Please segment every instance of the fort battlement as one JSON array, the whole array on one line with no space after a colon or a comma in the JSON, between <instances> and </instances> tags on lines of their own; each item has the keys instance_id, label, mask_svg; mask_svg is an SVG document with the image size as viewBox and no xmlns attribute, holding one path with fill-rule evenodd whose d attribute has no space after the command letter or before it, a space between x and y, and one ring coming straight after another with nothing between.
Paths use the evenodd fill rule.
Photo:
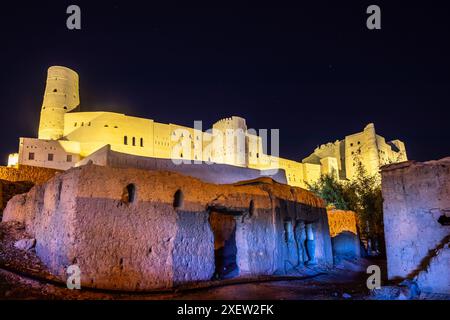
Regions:
<instances>
[{"instance_id":1,"label":"fort battlement","mask_svg":"<svg viewBox=\"0 0 450 320\"><path fill-rule=\"evenodd\" d=\"M304 187L320 178L321 174L339 172L339 177L346 179L352 178L355 169L354 159L357 154L371 172L377 172L381 164L406 160L405 145L399 139L386 143L383 137L376 135L374 124L369 124L363 131L346 137L333 143L323 144L301 162L270 155L264 153L262 139L248 131L245 119L237 116L223 118L213 124L213 131L223 131L220 137L188 127L171 123L167 124L157 122L153 120L130 116L118 113L100 111L94 112L74 112L80 103L79 92L79 75L74 71L66 67L54 66L49 68L41 112L38 138L20 138L18 155L11 155L9 166L23 165L65 170L71 168L105 146L110 146L111 150L122 154L159 159L167 159L222 164L262 171L281 169L286 175L288 185ZM228 136L227 129L242 130L245 139L234 139L231 145L216 142Z\"/></svg>"}]
</instances>

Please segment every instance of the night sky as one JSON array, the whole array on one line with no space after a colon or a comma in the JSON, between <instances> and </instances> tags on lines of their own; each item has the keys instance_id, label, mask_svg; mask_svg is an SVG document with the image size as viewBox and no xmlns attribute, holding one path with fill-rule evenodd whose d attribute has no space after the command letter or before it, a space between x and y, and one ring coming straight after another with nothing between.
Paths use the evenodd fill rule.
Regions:
<instances>
[{"instance_id":1,"label":"night sky","mask_svg":"<svg viewBox=\"0 0 450 320\"><path fill-rule=\"evenodd\" d=\"M153 119L159 122L193 126L193 120L203 120L205 130L220 118L235 115L245 117L250 128L280 128L280 150L283 157L300 160L310 154L316 146L362 130L367 123L374 122L377 132L388 140L399 138L405 142L409 159L424 161L450 156L450 11L445 2L379 1L299 1L279 7L280 2L229 7L228 2L210 1L203 3L184 1L184 6L169 6L170 1L148 1L139 2L128 1L52 2L33 1L31 5L17 1L1 4L0 33L1 40L0 109L0 162L5 165L8 153L18 151L18 137L36 137L47 68L52 65L63 65L76 70L80 76L81 111L112 111ZM66 28L66 7L71 4L79 4L82 14L82 31L71 31ZM373 31L366 28L366 7L371 4L379 4L382 15L382 29Z\"/></svg>"}]
</instances>

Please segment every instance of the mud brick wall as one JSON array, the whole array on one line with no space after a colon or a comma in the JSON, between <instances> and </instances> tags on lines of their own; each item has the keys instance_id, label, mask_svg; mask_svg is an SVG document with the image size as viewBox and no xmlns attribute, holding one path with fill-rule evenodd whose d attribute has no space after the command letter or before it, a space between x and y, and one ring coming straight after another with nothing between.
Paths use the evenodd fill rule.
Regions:
<instances>
[{"instance_id":1,"label":"mud brick wall","mask_svg":"<svg viewBox=\"0 0 450 320\"><path fill-rule=\"evenodd\" d=\"M18 194L26 193L27 192L33 187L33 183L29 182L13 182L4 180L0 180L0 217L8 201L14 196Z\"/></svg>"},{"instance_id":2,"label":"mud brick wall","mask_svg":"<svg viewBox=\"0 0 450 320\"><path fill-rule=\"evenodd\" d=\"M389 279L401 279L405 278L416 279L421 289L426 292L443 293L450 293L450 227L447 222L450 215L450 158L445 158L438 161L432 161L421 163L409 162L390 165L383 168L382 173L382 191L384 202L383 206L386 243L388 275Z\"/></svg>"},{"instance_id":3,"label":"mud brick wall","mask_svg":"<svg viewBox=\"0 0 450 320\"><path fill-rule=\"evenodd\" d=\"M236 262L240 276L253 276L277 274L284 272L290 257L285 239L286 220L294 223L299 220L312 224L316 243L315 256L319 264L328 265L333 263L327 216L323 200L306 190L277 183L268 178L239 184L221 185L206 183L200 180L172 172L104 167L91 164L70 170L58 175L44 184L33 187L28 194L16 196L10 200L4 212L3 221L19 221L24 223L29 234L36 238L36 253L54 274L65 282L67 277L66 267L76 263L80 268L82 286L107 289L144 290L171 288L179 285L212 279L215 268L214 234L209 221L210 212L217 212L234 218L236 223ZM299 263L297 259L291 263L294 267Z\"/></svg>"},{"instance_id":4,"label":"mud brick wall","mask_svg":"<svg viewBox=\"0 0 450 320\"><path fill-rule=\"evenodd\" d=\"M330 231L330 236L333 237L345 231L351 232L357 235L357 225L356 216L355 212L346 210L327 210L328 219Z\"/></svg>"},{"instance_id":5,"label":"mud brick wall","mask_svg":"<svg viewBox=\"0 0 450 320\"><path fill-rule=\"evenodd\" d=\"M0 166L0 179L10 181L29 181L35 184L42 184L46 182L50 179L55 176L55 174L62 171L53 169L38 167L21 165L19 168L14 168L10 167Z\"/></svg>"}]
</instances>

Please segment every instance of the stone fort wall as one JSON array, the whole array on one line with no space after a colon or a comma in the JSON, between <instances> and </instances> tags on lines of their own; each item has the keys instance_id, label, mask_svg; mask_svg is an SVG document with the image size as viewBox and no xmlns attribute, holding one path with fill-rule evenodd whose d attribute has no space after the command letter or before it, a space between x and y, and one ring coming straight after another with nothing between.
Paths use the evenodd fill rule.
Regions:
<instances>
[{"instance_id":1,"label":"stone fort wall","mask_svg":"<svg viewBox=\"0 0 450 320\"><path fill-rule=\"evenodd\" d=\"M406 161L407 157L406 151L404 143L399 140L395 140L386 142L385 138L376 133L374 124L371 123L366 126L362 132L357 133L347 136L342 140L331 143L324 144L319 147L309 156L302 161L305 163L311 163L320 164L322 159L332 158L336 158L340 179L352 179L357 170L357 162L360 161L364 166L368 173L373 175L378 173L381 166L391 163Z\"/></svg>"},{"instance_id":2,"label":"stone fort wall","mask_svg":"<svg viewBox=\"0 0 450 320\"><path fill-rule=\"evenodd\" d=\"M170 123L166 124L147 119L110 112L68 112L76 109L79 104L79 96L78 73L65 67L53 66L48 69L47 81L41 113L38 139L28 138L21 138L19 149L18 163L33 166L38 166L64 170L72 167L80 160L92 154L106 145L110 145L112 150L132 155L161 159L177 159L210 162L260 170L281 169L285 171L288 184L303 187L319 178L321 172L320 165L302 163L269 155L264 152L262 140L254 130L248 130L245 119L235 116L222 119L213 124L212 131L205 131L201 128L193 128ZM235 139L227 130L242 131L243 145L238 143L239 138ZM229 138L233 143L226 143Z\"/></svg>"},{"instance_id":3,"label":"stone fort wall","mask_svg":"<svg viewBox=\"0 0 450 320\"><path fill-rule=\"evenodd\" d=\"M40 121L38 139L28 138L21 138L19 149L18 163L27 165L66 170L106 145L110 145L112 150L125 154L160 159L190 160L232 165L238 167L260 170L281 169L285 171L288 185L304 187L318 180L321 174L328 174L338 171L337 176L343 179L352 179L356 168L354 159L357 155L370 173L376 173L382 164L407 160L404 145L399 139L386 143L383 137L376 135L373 124L369 124L362 132L348 136L343 140L321 146L309 157L300 162L266 154L262 139L255 131L247 128L246 120L237 116L222 119L213 124L212 130L204 130L201 126L194 128L170 123L166 124L147 119L110 112L73 112L79 104L78 73L65 67L49 67Z\"/></svg>"}]
</instances>

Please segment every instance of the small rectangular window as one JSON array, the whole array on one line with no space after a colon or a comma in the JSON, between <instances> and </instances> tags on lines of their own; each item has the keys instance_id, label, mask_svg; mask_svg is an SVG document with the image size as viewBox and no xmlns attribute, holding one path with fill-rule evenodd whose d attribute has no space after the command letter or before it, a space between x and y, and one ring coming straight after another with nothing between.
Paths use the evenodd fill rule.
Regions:
<instances>
[{"instance_id":1,"label":"small rectangular window","mask_svg":"<svg viewBox=\"0 0 450 320\"><path fill-rule=\"evenodd\" d=\"M51 153L49 153L48 156L48 161L53 161L54 155Z\"/></svg>"},{"instance_id":2,"label":"small rectangular window","mask_svg":"<svg viewBox=\"0 0 450 320\"><path fill-rule=\"evenodd\" d=\"M72 155L67 155L67 162L72 162Z\"/></svg>"},{"instance_id":3,"label":"small rectangular window","mask_svg":"<svg viewBox=\"0 0 450 320\"><path fill-rule=\"evenodd\" d=\"M143 138L140 138L140 146L143 147L144 147L143 140Z\"/></svg>"},{"instance_id":4,"label":"small rectangular window","mask_svg":"<svg viewBox=\"0 0 450 320\"><path fill-rule=\"evenodd\" d=\"M36 155L32 152L30 152L29 155L28 159L30 160L34 160L35 156Z\"/></svg>"},{"instance_id":5,"label":"small rectangular window","mask_svg":"<svg viewBox=\"0 0 450 320\"><path fill-rule=\"evenodd\" d=\"M132 137L132 145L135 146L136 145L136 141L135 137Z\"/></svg>"},{"instance_id":6,"label":"small rectangular window","mask_svg":"<svg viewBox=\"0 0 450 320\"><path fill-rule=\"evenodd\" d=\"M127 145L128 143L127 136L124 136L124 145Z\"/></svg>"}]
</instances>

